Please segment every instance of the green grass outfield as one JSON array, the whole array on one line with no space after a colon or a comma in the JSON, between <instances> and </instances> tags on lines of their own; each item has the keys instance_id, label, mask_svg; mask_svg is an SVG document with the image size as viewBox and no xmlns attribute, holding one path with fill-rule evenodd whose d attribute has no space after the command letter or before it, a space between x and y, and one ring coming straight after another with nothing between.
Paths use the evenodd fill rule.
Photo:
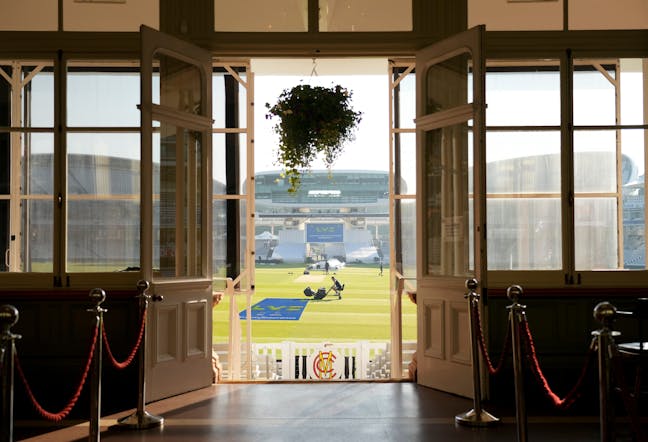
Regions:
<instances>
[{"instance_id":1,"label":"green grass outfield","mask_svg":"<svg viewBox=\"0 0 648 442\"><path fill-rule=\"evenodd\" d=\"M254 343L287 341L306 342L335 341L340 342L363 340L376 341L390 341L390 316L389 271L386 267L381 277L377 265L348 265L339 271L330 271L328 277L323 270L311 270L309 275L304 279L304 266L274 265L259 264L256 269L256 292L252 298L252 305L266 298L280 298L309 299L302 292L308 285L315 291L320 287L330 288L332 282L329 276L334 275L345 287L340 301L331 293L321 301L309 301L300 319L296 321L284 320L252 320L252 335ZM214 309L214 325L213 332L214 344L228 342L229 330L229 299L224 299ZM402 300L403 312L403 341L416 341L416 307L405 295ZM245 295L238 295L238 311L245 309ZM245 320L241 322L242 336L247 335L247 325Z\"/></svg>"}]
</instances>

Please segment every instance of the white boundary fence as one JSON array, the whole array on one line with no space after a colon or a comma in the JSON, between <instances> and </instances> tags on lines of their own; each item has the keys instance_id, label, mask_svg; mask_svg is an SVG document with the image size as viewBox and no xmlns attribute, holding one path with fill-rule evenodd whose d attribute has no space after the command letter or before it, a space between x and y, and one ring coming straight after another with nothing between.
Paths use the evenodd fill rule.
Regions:
<instances>
[{"instance_id":1,"label":"white boundary fence","mask_svg":"<svg viewBox=\"0 0 648 442\"><path fill-rule=\"evenodd\" d=\"M252 372L248 375L247 370L237 370L235 366L230 368L227 345L214 345L214 351L219 354L221 365L223 369L223 380L231 379L232 369L244 379L253 380L342 380L378 380L391 379L390 343L362 341L347 343L305 343L285 341L280 343L260 343L251 345ZM402 372L407 374L407 366L416 348L416 343L403 343L404 356ZM242 356L234 357L232 362L247 360L246 350L242 349Z\"/></svg>"}]
</instances>

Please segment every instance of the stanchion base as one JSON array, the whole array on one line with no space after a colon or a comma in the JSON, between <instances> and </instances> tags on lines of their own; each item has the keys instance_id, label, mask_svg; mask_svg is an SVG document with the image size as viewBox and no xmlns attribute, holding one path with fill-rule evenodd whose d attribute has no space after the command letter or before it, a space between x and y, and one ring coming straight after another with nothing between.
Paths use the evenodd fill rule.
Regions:
<instances>
[{"instance_id":1,"label":"stanchion base","mask_svg":"<svg viewBox=\"0 0 648 442\"><path fill-rule=\"evenodd\" d=\"M164 418L162 417L152 415L145 411L141 414L135 413L129 416L122 418L117 421L119 427L127 429L144 429L156 427L160 426L164 423Z\"/></svg>"},{"instance_id":2,"label":"stanchion base","mask_svg":"<svg viewBox=\"0 0 648 442\"><path fill-rule=\"evenodd\" d=\"M455 423L467 426L479 427L483 427L493 425L499 423L500 419L483 410L481 412L478 416L477 412L476 414L474 408L466 412L455 416Z\"/></svg>"}]
</instances>

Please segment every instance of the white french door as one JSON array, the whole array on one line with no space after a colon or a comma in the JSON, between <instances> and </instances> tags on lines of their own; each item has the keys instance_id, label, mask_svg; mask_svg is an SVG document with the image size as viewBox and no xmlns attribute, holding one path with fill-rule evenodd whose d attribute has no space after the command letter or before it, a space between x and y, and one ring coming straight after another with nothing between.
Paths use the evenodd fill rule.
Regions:
<instances>
[{"instance_id":1,"label":"white french door","mask_svg":"<svg viewBox=\"0 0 648 442\"><path fill-rule=\"evenodd\" d=\"M212 125L211 84L211 54L193 45L142 25L141 32L141 106L143 179L142 184L142 274L152 285L151 294L161 295L164 300L150 304L147 320L147 383L146 400L151 401L211 385L212 381L211 351L212 343L211 189L211 137Z\"/></svg>"},{"instance_id":2,"label":"white french door","mask_svg":"<svg viewBox=\"0 0 648 442\"><path fill-rule=\"evenodd\" d=\"M417 302L417 371L419 384L468 397L473 395L472 382L470 328L470 315L468 301L464 299L466 279L476 277L482 284L486 274L485 243L484 117L485 113L484 86L484 57L483 53L484 27L480 26L443 40L420 51L416 60L417 90L417 210L419 247L417 254L418 279Z\"/></svg>"}]
</instances>

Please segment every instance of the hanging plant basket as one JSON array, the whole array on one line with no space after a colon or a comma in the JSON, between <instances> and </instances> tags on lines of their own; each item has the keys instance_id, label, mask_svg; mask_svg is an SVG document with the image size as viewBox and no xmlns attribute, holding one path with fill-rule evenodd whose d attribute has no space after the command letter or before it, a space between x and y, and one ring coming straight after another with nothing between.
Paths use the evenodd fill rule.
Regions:
<instances>
[{"instance_id":1,"label":"hanging plant basket","mask_svg":"<svg viewBox=\"0 0 648 442\"><path fill-rule=\"evenodd\" d=\"M330 88L306 85L300 85L283 91L274 105L266 104L268 111L266 118L279 118L273 129L280 136L276 164L283 166L283 172L289 183L289 192L294 192L299 188L301 173L310 169L312 162L320 156L329 170L342 151L345 143L355 138L355 128L361 120L361 113L353 110L350 104L352 93L339 85Z\"/></svg>"}]
</instances>

